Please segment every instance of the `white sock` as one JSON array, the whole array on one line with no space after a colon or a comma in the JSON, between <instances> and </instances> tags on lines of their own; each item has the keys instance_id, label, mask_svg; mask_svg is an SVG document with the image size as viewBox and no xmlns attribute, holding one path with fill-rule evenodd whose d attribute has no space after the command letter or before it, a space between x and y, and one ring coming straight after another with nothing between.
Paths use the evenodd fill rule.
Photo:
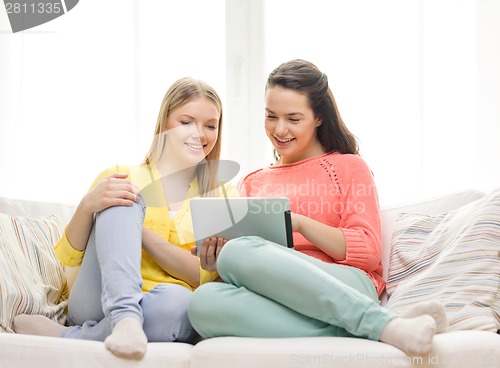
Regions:
<instances>
[{"instance_id":1,"label":"white sock","mask_svg":"<svg viewBox=\"0 0 500 368\"><path fill-rule=\"evenodd\" d=\"M430 353L432 349L432 344L433 338L436 332L436 321L429 315L425 314L420 316L412 318L403 318L399 317L395 318L388 323L382 332L380 337L380 341L390 344L402 350L409 355L415 355L422 356Z\"/></svg>"},{"instance_id":2,"label":"white sock","mask_svg":"<svg viewBox=\"0 0 500 368\"><path fill-rule=\"evenodd\" d=\"M59 337L66 327L42 315L32 315L22 314L14 317L13 324L13 329L16 333L21 334L28 334L33 335L46 336Z\"/></svg>"},{"instance_id":3,"label":"white sock","mask_svg":"<svg viewBox=\"0 0 500 368\"><path fill-rule=\"evenodd\" d=\"M138 319L131 317L125 317L118 322L114 327L112 331L112 334L105 339L105 347L117 356L128 359L140 359L145 355L147 348L147 338L143 330L142 324Z\"/></svg>"},{"instance_id":4,"label":"white sock","mask_svg":"<svg viewBox=\"0 0 500 368\"><path fill-rule=\"evenodd\" d=\"M446 331L448 327L448 322L447 317L444 306L441 303L433 301L428 301L422 302L416 304L400 314L401 317L406 318L410 318L419 316L427 314L434 318L436 325L436 333L441 333Z\"/></svg>"}]
</instances>

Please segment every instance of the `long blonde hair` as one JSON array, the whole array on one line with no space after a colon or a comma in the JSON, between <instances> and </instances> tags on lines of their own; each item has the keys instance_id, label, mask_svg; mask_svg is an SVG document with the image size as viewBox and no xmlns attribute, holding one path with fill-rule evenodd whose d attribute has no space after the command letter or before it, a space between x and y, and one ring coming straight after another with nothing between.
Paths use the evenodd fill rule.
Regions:
<instances>
[{"instance_id":1,"label":"long blonde hair","mask_svg":"<svg viewBox=\"0 0 500 368\"><path fill-rule=\"evenodd\" d=\"M202 161L197 165L196 172L199 188L200 196L215 196L217 192L216 190L220 184L217 179L218 168L221 148L221 139L223 116L221 100L215 89L203 81L187 77L177 80L168 90L162 101L154 133L153 141L145 158L143 164L147 165L156 164L159 160L161 156L165 142L166 136L160 133L165 132L167 121L172 111L197 97L204 97L213 102L220 114L217 138L215 145L211 152L206 156L206 160Z\"/></svg>"}]
</instances>

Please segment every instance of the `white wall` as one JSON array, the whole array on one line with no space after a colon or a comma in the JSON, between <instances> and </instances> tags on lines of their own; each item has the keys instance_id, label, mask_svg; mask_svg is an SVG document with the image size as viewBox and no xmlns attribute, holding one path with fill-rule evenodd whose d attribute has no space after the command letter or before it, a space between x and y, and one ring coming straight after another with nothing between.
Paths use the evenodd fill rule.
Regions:
<instances>
[{"instance_id":1,"label":"white wall","mask_svg":"<svg viewBox=\"0 0 500 368\"><path fill-rule=\"evenodd\" d=\"M383 0L377 1L359 0L351 1L333 0L328 2L330 11L319 10L326 2L319 0L309 1L305 9L301 0L269 2L267 17L268 33L267 54L269 71L283 61L294 58L305 58L313 62L328 75L329 83L344 121L359 141L361 153L374 173L380 195L384 201L416 196L422 189L422 126L420 92L421 77L419 73L421 65L420 44L420 17L418 1ZM304 26L307 19L314 20L311 24Z\"/></svg>"},{"instance_id":2,"label":"white wall","mask_svg":"<svg viewBox=\"0 0 500 368\"><path fill-rule=\"evenodd\" d=\"M477 65L478 85L478 144L476 148L481 158L477 161L478 172L477 180L485 190L492 190L500 185L500 21L500 1L494 0L478 0L476 4L477 18L477 55L478 61Z\"/></svg>"},{"instance_id":3,"label":"white wall","mask_svg":"<svg viewBox=\"0 0 500 368\"><path fill-rule=\"evenodd\" d=\"M500 185L498 163L500 159L499 145L494 143L499 139L500 119L498 111L500 33L498 24L500 2L483 0L380 0L328 1L329 11L320 11L326 2L319 0L308 1L306 8L302 0L274 0L266 2L266 72L270 71L281 62L297 57L312 60L328 75L330 84L345 122L359 139L362 154L374 172L382 203L397 203L472 188L488 191Z\"/></svg>"},{"instance_id":4,"label":"white wall","mask_svg":"<svg viewBox=\"0 0 500 368\"><path fill-rule=\"evenodd\" d=\"M97 3L93 1L84 1L66 15L33 29L21 33L11 34L7 32L6 14L0 10L1 28L0 38L2 65L2 73L7 75L6 79L2 78L1 127L0 145L2 158L0 170L0 195L18 198L56 200L75 202L84 194L99 171L120 160L131 161L135 153L134 122L129 116L134 116L134 37L133 28L126 27L133 19L132 2L108 1L98 3L100 11L95 11ZM119 17L112 18L113 27L109 27L110 17L120 3Z\"/></svg>"},{"instance_id":5,"label":"white wall","mask_svg":"<svg viewBox=\"0 0 500 368\"><path fill-rule=\"evenodd\" d=\"M297 57L311 60L327 73L344 120L360 140L362 153L374 172L382 203L393 203L470 188L488 191L500 185L500 130L500 25L500 1L494 0L307 0L229 0L189 0L176 2L127 0L85 0L67 14L35 29L11 35L6 14L0 10L0 196L77 202L100 170L117 163L138 163L145 154L164 92L175 79L188 75L207 80L221 93L225 103L224 158L238 160L244 173L272 161L271 149L263 130L264 84L267 74L281 62Z\"/></svg>"},{"instance_id":6,"label":"white wall","mask_svg":"<svg viewBox=\"0 0 500 368\"><path fill-rule=\"evenodd\" d=\"M71 202L78 202L100 171L115 164L137 164L141 162L149 147L163 95L174 80L188 75L206 80L223 94L225 87L224 36L224 1L189 0L175 3L155 0L84 0L65 15L38 27L16 34L11 34L6 13L0 10L1 97L0 102L0 196ZM207 24L206 15L214 12ZM199 11L191 14L195 8Z\"/></svg>"}]
</instances>

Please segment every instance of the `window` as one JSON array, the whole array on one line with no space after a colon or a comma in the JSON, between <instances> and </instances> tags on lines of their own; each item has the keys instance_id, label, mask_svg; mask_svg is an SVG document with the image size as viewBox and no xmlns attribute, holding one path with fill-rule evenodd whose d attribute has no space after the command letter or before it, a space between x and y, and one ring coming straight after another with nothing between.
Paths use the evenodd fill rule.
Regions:
<instances>
[{"instance_id":1,"label":"window","mask_svg":"<svg viewBox=\"0 0 500 368\"><path fill-rule=\"evenodd\" d=\"M99 171L117 163L139 163L148 149L163 95L172 82L185 75L206 80L218 90L224 102L223 158L238 161L244 173L272 162L272 149L263 130L264 88L266 76L280 63L293 58L309 59L327 74L343 119L360 141L361 153L373 171L383 204L471 188L489 191L500 184L500 171L496 168L500 154L500 114L497 103L500 99L500 25L500 3L469 0L379 0L241 0L235 1L209 0L164 1L160 0L85 0L63 17L21 33L12 35L5 11L0 14L0 196L77 203Z\"/></svg>"},{"instance_id":2,"label":"window","mask_svg":"<svg viewBox=\"0 0 500 368\"><path fill-rule=\"evenodd\" d=\"M203 79L214 86L224 99L225 81L224 2L199 0L184 1L86 0L79 3L71 12L46 24L18 34L11 34L6 14L0 11L1 30L0 37L1 68L0 103L0 195L18 198L60 201L77 203L100 171L115 164L133 164L141 162L149 147L163 95L174 80L187 75Z\"/></svg>"}]
</instances>

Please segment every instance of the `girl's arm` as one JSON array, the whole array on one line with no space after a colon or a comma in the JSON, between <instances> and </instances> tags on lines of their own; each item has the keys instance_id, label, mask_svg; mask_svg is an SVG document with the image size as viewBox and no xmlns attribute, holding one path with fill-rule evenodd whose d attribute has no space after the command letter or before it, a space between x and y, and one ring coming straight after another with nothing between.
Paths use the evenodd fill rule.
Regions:
<instances>
[{"instance_id":1,"label":"girl's arm","mask_svg":"<svg viewBox=\"0 0 500 368\"><path fill-rule=\"evenodd\" d=\"M94 213L99 212L109 207L121 205L124 206L130 206L138 199L139 191L130 181L126 179L128 175L115 173L102 179L93 189L86 194L80 202L65 230L66 236L72 247L78 250L85 250L92 226Z\"/></svg>"},{"instance_id":2,"label":"girl's arm","mask_svg":"<svg viewBox=\"0 0 500 368\"><path fill-rule=\"evenodd\" d=\"M143 235L142 240L144 249L158 264L165 271L172 276L178 279L183 280L193 287L199 286L200 282L200 265L197 257L193 257L189 251L179 247L167 241L163 238L147 228L143 227Z\"/></svg>"},{"instance_id":3,"label":"girl's arm","mask_svg":"<svg viewBox=\"0 0 500 368\"><path fill-rule=\"evenodd\" d=\"M337 261L341 261L346 259L346 240L343 231L338 228L332 227L310 218L296 213L292 213L292 230L300 233L313 244Z\"/></svg>"},{"instance_id":4,"label":"girl's arm","mask_svg":"<svg viewBox=\"0 0 500 368\"><path fill-rule=\"evenodd\" d=\"M373 271L380 267L381 251L381 235L380 212L378 204L378 197L372 174L364 161L358 156L345 155L345 166L350 169L342 172L343 194L330 200L342 204L344 210L338 214L331 214L339 216L338 224L334 227L321 223L313 219L299 215L292 216L292 220L300 233L313 244L334 259L337 263L353 266L369 272Z\"/></svg>"}]
</instances>

